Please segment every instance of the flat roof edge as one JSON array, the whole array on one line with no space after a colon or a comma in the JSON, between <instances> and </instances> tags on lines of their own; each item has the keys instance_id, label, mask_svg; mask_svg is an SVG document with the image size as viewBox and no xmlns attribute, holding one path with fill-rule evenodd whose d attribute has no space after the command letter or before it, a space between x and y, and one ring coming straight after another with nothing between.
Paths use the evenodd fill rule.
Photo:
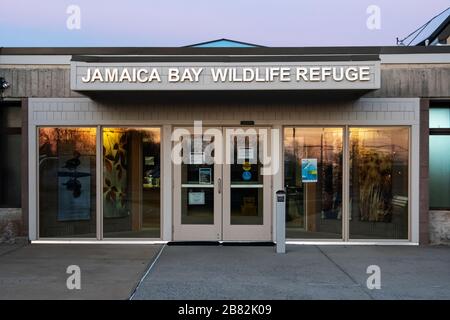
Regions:
<instances>
[{"instance_id":1,"label":"flat roof edge","mask_svg":"<svg viewBox=\"0 0 450 320\"><path fill-rule=\"evenodd\" d=\"M313 62L326 61L380 61L379 55L245 55L235 56L219 55L197 56L195 55L183 56L111 56L73 55L71 61L77 62L104 63L137 62L212 62L281 62L305 62L309 61Z\"/></svg>"},{"instance_id":2,"label":"flat roof edge","mask_svg":"<svg viewBox=\"0 0 450 320\"><path fill-rule=\"evenodd\" d=\"M419 53L423 54L432 53L450 53L450 46L441 46L373 46L361 47L357 46L349 47L268 47L242 48L206 48L184 47L0 47L0 55L354 55L367 54L371 55L388 54L412 54Z\"/></svg>"}]
</instances>

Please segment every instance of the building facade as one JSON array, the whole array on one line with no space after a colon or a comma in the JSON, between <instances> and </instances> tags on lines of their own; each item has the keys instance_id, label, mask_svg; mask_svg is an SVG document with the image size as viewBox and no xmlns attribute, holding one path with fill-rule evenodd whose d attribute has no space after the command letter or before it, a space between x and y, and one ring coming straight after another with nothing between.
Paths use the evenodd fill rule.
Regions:
<instances>
[{"instance_id":1,"label":"building facade","mask_svg":"<svg viewBox=\"0 0 450 320\"><path fill-rule=\"evenodd\" d=\"M18 233L33 241L263 241L274 242L276 235L275 191L286 190L286 237L292 243L416 244L447 243L450 237L450 165L448 135L450 131L450 47L265 48L261 47L204 47L168 48L0 48L0 75L10 86L4 90L1 104L2 122L2 162L1 209L3 233Z\"/></svg>"}]
</instances>

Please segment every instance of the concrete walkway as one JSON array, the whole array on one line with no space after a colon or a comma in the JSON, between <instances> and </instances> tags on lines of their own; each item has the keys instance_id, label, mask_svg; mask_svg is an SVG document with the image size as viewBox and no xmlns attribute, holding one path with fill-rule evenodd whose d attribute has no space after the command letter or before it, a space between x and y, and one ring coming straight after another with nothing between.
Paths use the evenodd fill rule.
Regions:
<instances>
[{"instance_id":1,"label":"concrete walkway","mask_svg":"<svg viewBox=\"0 0 450 320\"><path fill-rule=\"evenodd\" d=\"M93 245L0 245L0 299L128 299L151 262L161 247L154 245L116 245L100 244ZM78 265L81 270L81 290L67 290L66 281L70 275L65 273L68 265Z\"/></svg>"},{"instance_id":2,"label":"concrete walkway","mask_svg":"<svg viewBox=\"0 0 450 320\"><path fill-rule=\"evenodd\" d=\"M137 290L134 299L450 299L450 247L373 246L288 246L288 253L284 255L275 255L273 247L186 246L166 246L155 264ZM369 276L366 272L368 265L378 265L381 269L381 289L369 290L366 285L366 281Z\"/></svg>"},{"instance_id":3,"label":"concrete walkway","mask_svg":"<svg viewBox=\"0 0 450 320\"><path fill-rule=\"evenodd\" d=\"M128 299L144 274L148 273L134 294L133 299L450 299L450 247L371 246L287 246L288 254L276 255L273 247L187 246L165 246L157 259L161 246L155 245L99 245L0 245L0 299ZM82 290L68 290L66 286L66 268L70 265L78 265L81 269ZM366 286L368 265L378 265L381 269L381 290L369 290Z\"/></svg>"}]
</instances>

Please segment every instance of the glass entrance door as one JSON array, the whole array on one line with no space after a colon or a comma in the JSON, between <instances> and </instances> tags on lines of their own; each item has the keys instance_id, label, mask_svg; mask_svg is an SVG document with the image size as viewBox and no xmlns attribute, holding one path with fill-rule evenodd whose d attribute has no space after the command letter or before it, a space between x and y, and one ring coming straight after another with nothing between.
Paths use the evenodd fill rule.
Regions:
<instances>
[{"instance_id":1,"label":"glass entrance door","mask_svg":"<svg viewBox=\"0 0 450 320\"><path fill-rule=\"evenodd\" d=\"M223 240L230 241L267 241L271 240L271 235L270 228L271 224L270 209L271 200L270 185L270 175L262 175L264 154L267 155L270 148L269 139L262 139L268 137L259 134L259 130L264 128L226 128L226 138L228 142L229 150L226 155L228 161L224 164L223 171L224 184L223 199Z\"/></svg>"},{"instance_id":2,"label":"glass entrance door","mask_svg":"<svg viewBox=\"0 0 450 320\"><path fill-rule=\"evenodd\" d=\"M178 128L180 133L179 140L174 143L178 145L178 152L175 145L173 150L174 172L174 241L204 241L221 240L222 188L222 166L214 160L217 151L215 147L221 145L220 136L195 135L193 129Z\"/></svg>"},{"instance_id":3,"label":"glass entrance door","mask_svg":"<svg viewBox=\"0 0 450 320\"><path fill-rule=\"evenodd\" d=\"M173 237L175 241L215 241L219 240L232 241L271 241L271 218L270 175L262 175L262 162L259 155L268 154L270 147L268 143L262 142L256 128L247 129L243 128L213 128L213 134L207 134L208 130L200 135L194 133L193 129L187 129L181 134L173 153L180 156L181 163L174 163L174 233Z\"/></svg>"}]
</instances>

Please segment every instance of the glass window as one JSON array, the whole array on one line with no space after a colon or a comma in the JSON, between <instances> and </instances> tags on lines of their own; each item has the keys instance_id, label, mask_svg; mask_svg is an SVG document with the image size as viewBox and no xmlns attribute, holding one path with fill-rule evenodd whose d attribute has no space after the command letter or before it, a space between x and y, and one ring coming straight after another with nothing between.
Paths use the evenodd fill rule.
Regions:
<instances>
[{"instance_id":1,"label":"glass window","mask_svg":"<svg viewBox=\"0 0 450 320\"><path fill-rule=\"evenodd\" d=\"M367 127L365 128L350 128L350 201L349 232L350 238L357 239L408 239L408 170L409 148L409 129L405 127Z\"/></svg>"},{"instance_id":2,"label":"glass window","mask_svg":"<svg viewBox=\"0 0 450 320\"><path fill-rule=\"evenodd\" d=\"M104 128L103 133L103 222L104 238L160 238L160 128Z\"/></svg>"},{"instance_id":3,"label":"glass window","mask_svg":"<svg viewBox=\"0 0 450 320\"><path fill-rule=\"evenodd\" d=\"M343 146L342 142L343 128L285 128L284 133L285 188L287 193L286 204L286 237L299 239L306 238L342 239L342 158Z\"/></svg>"},{"instance_id":4,"label":"glass window","mask_svg":"<svg viewBox=\"0 0 450 320\"><path fill-rule=\"evenodd\" d=\"M95 238L96 232L96 128L39 128L39 237L72 237Z\"/></svg>"},{"instance_id":5,"label":"glass window","mask_svg":"<svg viewBox=\"0 0 450 320\"><path fill-rule=\"evenodd\" d=\"M450 135L430 135L429 154L430 154L429 163L429 187L430 207L437 209L450 209Z\"/></svg>"},{"instance_id":6,"label":"glass window","mask_svg":"<svg viewBox=\"0 0 450 320\"><path fill-rule=\"evenodd\" d=\"M0 159L0 207L15 208L21 208L21 143L21 110L20 105L2 105L0 109L0 133L2 138L0 140L0 153L3 155Z\"/></svg>"},{"instance_id":7,"label":"glass window","mask_svg":"<svg viewBox=\"0 0 450 320\"><path fill-rule=\"evenodd\" d=\"M448 108L431 108L429 114L429 127L432 128L450 128L450 109Z\"/></svg>"},{"instance_id":8,"label":"glass window","mask_svg":"<svg viewBox=\"0 0 450 320\"><path fill-rule=\"evenodd\" d=\"M446 108L444 103L443 107L433 108L430 109L430 129L429 152L429 194L430 208L435 209L441 209L446 210L450 209L450 108Z\"/></svg>"}]
</instances>

